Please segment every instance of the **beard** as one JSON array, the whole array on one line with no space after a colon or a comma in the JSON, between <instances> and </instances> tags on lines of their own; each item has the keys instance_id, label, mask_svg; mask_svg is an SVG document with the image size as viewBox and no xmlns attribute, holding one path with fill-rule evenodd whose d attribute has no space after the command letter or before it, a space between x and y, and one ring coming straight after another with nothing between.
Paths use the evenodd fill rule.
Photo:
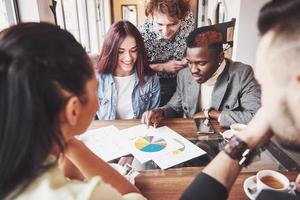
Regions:
<instances>
[{"instance_id":1,"label":"beard","mask_svg":"<svg viewBox=\"0 0 300 200\"><path fill-rule=\"evenodd\" d=\"M266 113L275 136L275 138L284 148L289 149L295 150L300 152L300 131L297 125L293 115L285 99L283 99L277 105L273 105L276 103L270 101L266 106L267 113Z\"/></svg>"}]
</instances>

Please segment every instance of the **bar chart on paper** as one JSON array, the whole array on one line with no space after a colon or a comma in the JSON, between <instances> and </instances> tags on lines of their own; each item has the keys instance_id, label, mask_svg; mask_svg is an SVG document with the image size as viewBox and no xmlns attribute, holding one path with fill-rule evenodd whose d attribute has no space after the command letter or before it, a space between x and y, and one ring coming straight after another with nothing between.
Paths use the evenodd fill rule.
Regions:
<instances>
[{"instance_id":1,"label":"bar chart on paper","mask_svg":"<svg viewBox=\"0 0 300 200\"><path fill-rule=\"evenodd\" d=\"M144 152L149 152L149 153L153 152L157 152L162 150L167 146L167 142L163 139L159 137L153 136L146 136L142 137L138 137L135 141L134 144L137 149Z\"/></svg>"}]
</instances>

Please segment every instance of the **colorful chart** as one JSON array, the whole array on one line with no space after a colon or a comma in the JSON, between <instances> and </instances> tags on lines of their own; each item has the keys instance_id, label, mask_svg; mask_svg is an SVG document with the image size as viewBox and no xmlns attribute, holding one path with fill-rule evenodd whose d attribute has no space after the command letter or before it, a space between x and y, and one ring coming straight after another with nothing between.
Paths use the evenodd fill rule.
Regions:
<instances>
[{"instance_id":1,"label":"colorful chart","mask_svg":"<svg viewBox=\"0 0 300 200\"><path fill-rule=\"evenodd\" d=\"M185 144L179 140L175 138L174 139L174 140L183 146L183 147L177 150L172 151L173 155L177 155L181 154L181 151L182 153L185 149Z\"/></svg>"},{"instance_id":2,"label":"colorful chart","mask_svg":"<svg viewBox=\"0 0 300 200\"><path fill-rule=\"evenodd\" d=\"M155 136L143 136L145 137L140 137L136 138L135 142L134 143L135 147L141 151L150 153L153 152L157 152L163 150L167 145L166 141L163 139L159 137Z\"/></svg>"}]
</instances>

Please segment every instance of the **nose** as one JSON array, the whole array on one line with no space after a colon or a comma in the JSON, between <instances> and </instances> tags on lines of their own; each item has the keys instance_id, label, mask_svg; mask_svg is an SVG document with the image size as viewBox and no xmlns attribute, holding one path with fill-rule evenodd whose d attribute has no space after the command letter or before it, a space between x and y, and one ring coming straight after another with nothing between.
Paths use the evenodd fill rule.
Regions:
<instances>
[{"instance_id":1,"label":"nose","mask_svg":"<svg viewBox=\"0 0 300 200\"><path fill-rule=\"evenodd\" d=\"M168 35L168 27L167 26L163 26L162 28L161 26L161 32L164 37L167 37Z\"/></svg>"},{"instance_id":2,"label":"nose","mask_svg":"<svg viewBox=\"0 0 300 200\"><path fill-rule=\"evenodd\" d=\"M125 51L124 60L127 62L131 62L132 61L132 57L131 52L127 51L126 53Z\"/></svg>"},{"instance_id":3,"label":"nose","mask_svg":"<svg viewBox=\"0 0 300 200\"><path fill-rule=\"evenodd\" d=\"M198 68L196 64L195 63L191 63L190 65L189 63L189 66L191 73L195 73L198 72Z\"/></svg>"}]
</instances>

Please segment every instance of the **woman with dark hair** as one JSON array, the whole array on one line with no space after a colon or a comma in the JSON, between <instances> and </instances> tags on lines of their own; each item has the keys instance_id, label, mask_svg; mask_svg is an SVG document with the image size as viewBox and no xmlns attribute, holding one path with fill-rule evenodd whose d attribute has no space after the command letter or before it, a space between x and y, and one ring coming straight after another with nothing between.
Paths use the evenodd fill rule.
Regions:
<instances>
[{"instance_id":1,"label":"woman with dark hair","mask_svg":"<svg viewBox=\"0 0 300 200\"><path fill-rule=\"evenodd\" d=\"M138 30L134 25L127 21L120 21L113 24L106 35L97 65L98 73L99 73L97 78L99 82L98 91L98 95L101 106L101 109L96 113L99 120L118 119L127 119L140 118L145 111L158 107L160 100L160 88L158 78L153 73L147 61L143 40Z\"/></svg>"},{"instance_id":2,"label":"woman with dark hair","mask_svg":"<svg viewBox=\"0 0 300 200\"><path fill-rule=\"evenodd\" d=\"M0 199L117 199L145 199L138 192L138 190L123 177L102 160L96 156L79 141L72 136L84 132L89 125L98 109L98 102L96 94L97 83L91 63L85 51L72 35L56 26L44 23L26 23L12 27L0 32L0 171ZM65 178L58 168L57 162L59 155L70 161L88 181L84 182L69 180Z\"/></svg>"}]
</instances>

